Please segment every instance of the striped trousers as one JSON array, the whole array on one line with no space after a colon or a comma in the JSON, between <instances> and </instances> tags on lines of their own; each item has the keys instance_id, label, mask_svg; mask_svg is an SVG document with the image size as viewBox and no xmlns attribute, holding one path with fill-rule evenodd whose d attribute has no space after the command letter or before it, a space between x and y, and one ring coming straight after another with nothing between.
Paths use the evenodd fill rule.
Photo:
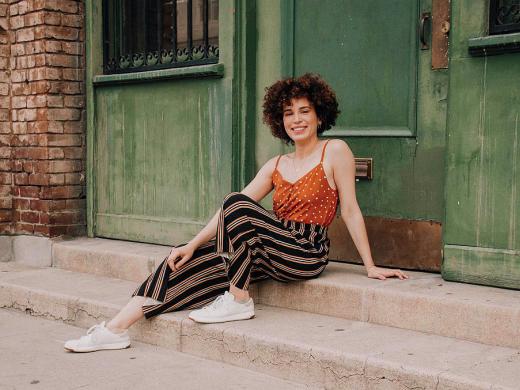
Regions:
<instances>
[{"instance_id":1,"label":"striped trousers","mask_svg":"<svg viewBox=\"0 0 520 390\"><path fill-rule=\"evenodd\" d=\"M152 303L145 303L143 311L147 319L162 313L202 307L229 289L230 283L241 289L248 289L249 284L270 278L282 282L310 279L320 276L328 261L329 241L326 227L279 219L250 198L240 193L231 193L225 198L221 209L217 230L216 239L198 248L190 260L179 270L173 272L164 260L158 267L134 292L133 296L143 296L151 299Z\"/></svg>"}]
</instances>

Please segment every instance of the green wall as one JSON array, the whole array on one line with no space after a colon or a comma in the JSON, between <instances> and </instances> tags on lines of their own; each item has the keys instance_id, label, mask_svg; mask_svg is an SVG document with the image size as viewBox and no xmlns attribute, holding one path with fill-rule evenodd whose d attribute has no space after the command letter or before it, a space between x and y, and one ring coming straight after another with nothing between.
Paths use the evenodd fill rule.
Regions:
<instances>
[{"instance_id":1,"label":"green wall","mask_svg":"<svg viewBox=\"0 0 520 390\"><path fill-rule=\"evenodd\" d=\"M488 0L452 0L452 22L449 72L450 76L447 139L446 220L444 235L444 260L442 271L445 279L515 288L520 288L520 192L518 188L520 177L519 117L520 113L520 53L509 53L485 57L472 57L468 52L468 39L487 36Z\"/></svg>"}]
</instances>

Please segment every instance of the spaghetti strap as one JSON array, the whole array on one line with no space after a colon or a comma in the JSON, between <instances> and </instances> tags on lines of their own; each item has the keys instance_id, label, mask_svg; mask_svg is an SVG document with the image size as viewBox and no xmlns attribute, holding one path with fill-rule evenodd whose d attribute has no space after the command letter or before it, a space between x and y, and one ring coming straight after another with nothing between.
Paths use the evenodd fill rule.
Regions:
<instances>
[{"instance_id":1,"label":"spaghetti strap","mask_svg":"<svg viewBox=\"0 0 520 390\"><path fill-rule=\"evenodd\" d=\"M325 148L326 150L327 145L330 140L327 140L324 145L322 152L320 163L322 163L324 158L325 152Z\"/></svg>"},{"instance_id":2,"label":"spaghetti strap","mask_svg":"<svg viewBox=\"0 0 520 390\"><path fill-rule=\"evenodd\" d=\"M274 170L276 170L279 162L282 156L281 153L278 157L277 161L276 162Z\"/></svg>"}]
</instances>

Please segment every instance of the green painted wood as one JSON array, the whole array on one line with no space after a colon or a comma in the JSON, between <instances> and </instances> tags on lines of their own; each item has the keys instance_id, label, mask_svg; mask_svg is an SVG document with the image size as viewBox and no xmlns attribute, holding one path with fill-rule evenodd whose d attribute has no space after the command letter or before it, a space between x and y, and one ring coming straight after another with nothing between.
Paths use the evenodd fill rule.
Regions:
<instances>
[{"instance_id":1,"label":"green painted wood","mask_svg":"<svg viewBox=\"0 0 520 390\"><path fill-rule=\"evenodd\" d=\"M400 0L383 0L357 1L331 0L324 3L308 0L295 1L294 16L294 73L301 74L318 70L334 86L339 100L349 104L343 104L342 115L337 122L336 131L362 129L366 129L368 133L373 129L389 131L407 129L410 133L415 134L416 126L416 88L418 1Z\"/></svg>"},{"instance_id":2,"label":"green painted wood","mask_svg":"<svg viewBox=\"0 0 520 390\"><path fill-rule=\"evenodd\" d=\"M507 34L470 38L468 41L468 50L471 55L476 56L494 55L520 51L520 33L510 33L512 34Z\"/></svg>"},{"instance_id":3,"label":"green painted wood","mask_svg":"<svg viewBox=\"0 0 520 390\"><path fill-rule=\"evenodd\" d=\"M458 246L452 245L446 245L444 249L444 265L442 269L442 275L445 280L455 281L516 289L520 289L520 251L500 250L491 248Z\"/></svg>"},{"instance_id":4,"label":"green painted wood","mask_svg":"<svg viewBox=\"0 0 520 390\"><path fill-rule=\"evenodd\" d=\"M175 68L160 70L155 70L122 74L100 75L93 76L92 82L96 85L107 84L112 84L131 83L153 81L173 79L189 78L222 77L224 73L224 68L223 64L210 64L208 65L203 65L180 68Z\"/></svg>"},{"instance_id":5,"label":"green painted wood","mask_svg":"<svg viewBox=\"0 0 520 390\"><path fill-rule=\"evenodd\" d=\"M143 81L142 75L101 76L101 68L91 68L88 81L92 94L89 146L90 150L89 167L93 180L90 187L91 235L168 244L177 244L192 238L220 206L223 196L245 181L252 160L245 145L251 128L249 119L253 114L251 102L255 100L253 75L245 76L254 58L255 27L247 24L256 17L254 4L240 0L224 0L218 3L220 8L219 29L220 63L203 68L147 72ZM101 46L91 45L90 58L98 63L102 57ZM88 17L94 20L101 20L100 8L92 10ZM219 78L207 78L208 74Z\"/></svg>"},{"instance_id":6,"label":"green painted wood","mask_svg":"<svg viewBox=\"0 0 520 390\"><path fill-rule=\"evenodd\" d=\"M520 282L520 263L518 256L520 245L520 197L518 188L520 180L520 98L517 87L520 82L520 54L506 54L489 57L471 57L468 52L468 43L471 38L485 37L487 33L487 1L482 0L474 1L452 0L453 18L451 44L454 54L450 61L449 109L448 126L446 195L446 225L444 233L445 252L453 254L444 258L443 273L452 280L456 280L516 288ZM460 253L453 250L454 246L472 247L471 253Z\"/></svg>"}]
</instances>

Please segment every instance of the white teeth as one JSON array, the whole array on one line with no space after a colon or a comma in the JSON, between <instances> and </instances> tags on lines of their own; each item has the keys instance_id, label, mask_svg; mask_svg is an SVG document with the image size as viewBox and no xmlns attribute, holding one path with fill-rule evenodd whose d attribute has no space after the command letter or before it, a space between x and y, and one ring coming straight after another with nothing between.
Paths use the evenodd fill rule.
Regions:
<instances>
[{"instance_id":1,"label":"white teeth","mask_svg":"<svg viewBox=\"0 0 520 390\"><path fill-rule=\"evenodd\" d=\"M304 130L306 128L304 127L299 127L297 128L293 128L293 130L298 131Z\"/></svg>"}]
</instances>

